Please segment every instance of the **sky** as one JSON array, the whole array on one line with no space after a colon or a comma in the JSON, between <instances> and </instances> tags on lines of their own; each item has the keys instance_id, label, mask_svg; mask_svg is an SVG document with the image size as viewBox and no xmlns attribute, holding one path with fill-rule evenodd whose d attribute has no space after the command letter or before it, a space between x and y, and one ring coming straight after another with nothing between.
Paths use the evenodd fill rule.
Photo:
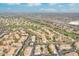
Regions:
<instances>
[{"instance_id":1,"label":"sky","mask_svg":"<svg viewBox=\"0 0 79 59\"><path fill-rule=\"evenodd\" d=\"M79 3L0 3L0 12L79 12Z\"/></svg>"}]
</instances>

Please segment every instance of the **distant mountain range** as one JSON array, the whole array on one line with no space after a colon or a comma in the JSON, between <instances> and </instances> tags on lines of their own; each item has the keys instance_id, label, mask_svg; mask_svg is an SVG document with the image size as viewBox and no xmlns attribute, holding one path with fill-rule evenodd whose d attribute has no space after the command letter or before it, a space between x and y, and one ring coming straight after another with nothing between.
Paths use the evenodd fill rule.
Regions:
<instances>
[{"instance_id":1,"label":"distant mountain range","mask_svg":"<svg viewBox=\"0 0 79 59\"><path fill-rule=\"evenodd\" d=\"M36 15L49 16L68 16L69 17L70 16L79 17L79 13L48 13L38 12L34 13L24 12L0 12L0 15Z\"/></svg>"}]
</instances>

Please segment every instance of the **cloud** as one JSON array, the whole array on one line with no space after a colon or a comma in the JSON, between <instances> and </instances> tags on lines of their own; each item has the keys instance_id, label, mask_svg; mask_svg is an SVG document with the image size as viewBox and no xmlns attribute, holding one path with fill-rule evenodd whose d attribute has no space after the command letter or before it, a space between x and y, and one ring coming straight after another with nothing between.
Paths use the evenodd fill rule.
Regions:
<instances>
[{"instance_id":1,"label":"cloud","mask_svg":"<svg viewBox=\"0 0 79 59\"><path fill-rule=\"evenodd\" d=\"M67 5L72 9L79 9L79 3L72 3L70 4Z\"/></svg>"},{"instance_id":2,"label":"cloud","mask_svg":"<svg viewBox=\"0 0 79 59\"><path fill-rule=\"evenodd\" d=\"M53 6L62 7L64 6L63 3L49 3L49 6Z\"/></svg>"},{"instance_id":3,"label":"cloud","mask_svg":"<svg viewBox=\"0 0 79 59\"><path fill-rule=\"evenodd\" d=\"M79 3L72 3L68 4L70 7L74 7L79 6Z\"/></svg>"},{"instance_id":4,"label":"cloud","mask_svg":"<svg viewBox=\"0 0 79 59\"><path fill-rule=\"evenodd\" d=\"M7 5L21 5L21 3L7 3Z\"/></svg>"},{"instance_id":5,"label":"cloud","mask_svg":"<svg viewBox=\"0 0 79 59\"><path fill-rule=\"evenodd\" d=\"M50 3L49 6L56 6L57 10L58 13L58 11L61 12L79 12L79 3L64 3L66 4L60 3ZM48 8L47 10L49 10ZM52 11L52 8L51 9ZM59 8L59 9L58 10L58 8Z\"/></svg>"},{"instance_id":6,"label":"cloud","mask_svg":"<svg viewBox=\"0 0 79 59\"><path fill-rule=\"evenodd\" d=\"M41 6L41 3L28 3L27 5L32 7L33 6Z\"/></svg>"},{"instance_id":7,"label":"cloud","mask_svg":"<svg viewBox=\"0 0 79 59\"><path fill-rule=\"evenodd\" d=\"M69 6L69 7L68 11L71 12L79 12L79 3L71 3L67 5Z\"/></svg>"},{"instance_id":8,"label":"cloud","mask_svg":"<svg viewBox=\"0 0 79 59\"><path fill-rule=\"evenodd\" d=\"M79 12L79 3L48 3L45 8L45 5L42 4L42 3L24 3L24 4L21 4L21 3L7 3L8 5L11 5L11 6L17 6L20 5L21 7L23 7L27 9L27 7L33 7L33 9L31 8L30 10L34 11L35 10L35 11L42 11L42 12ZM38 10L37 7L40 7ZM34 7L36 7L36 9ZM10 7L9 10L10 10ZM11 10L12 10L12 7ZM49 5L47 6L47 5ZM19 7L18 8L19 8ZM37 9L37 10L36 9Z\"/></svg>"},{"instance_id":9,"label":"cloud","mask_svg":"<svg viewBox=\"0 0 79 59\"><path fill-rule=\"evenodd\" d=\"M39 11L44 12L58 12L58 10L54 8L47 8L45 9L43 8Z\"/></svg>"},{"instance_id":10,"label":"cloud","mask_svg":"<svg viewBox=\"0 0 79 59\"><path fill-rule=\"evenodd\" d=\"M7 8L7 10L10 10L12 8Z\"/></svg>"},{"instance_id":11,"label":"cloud","mask_svg":"<svg viewBox=\"0 0 79 59\"><path fill-rule=\"evenodd\" d=\"M49 3L49 6L53 6L58 4L57 3Z\"/></svg>"}]
</instances>

